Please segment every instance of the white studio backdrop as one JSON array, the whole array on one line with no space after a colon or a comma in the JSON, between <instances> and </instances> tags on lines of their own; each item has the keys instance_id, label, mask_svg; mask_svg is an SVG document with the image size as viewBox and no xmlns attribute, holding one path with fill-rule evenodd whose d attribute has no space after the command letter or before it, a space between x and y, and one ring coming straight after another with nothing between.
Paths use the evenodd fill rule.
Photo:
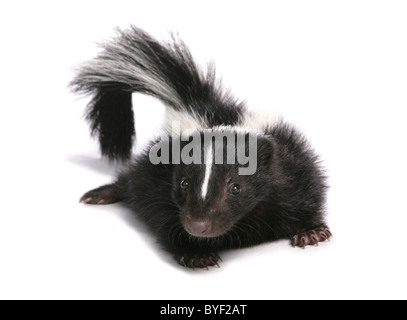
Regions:
<instances>
[{"instance_id":1,"label":"white studio backdrop","mask_svg":"<svg viewBox=\"0 0 407 320\"><path fill-rule=\"evenodd\" d=\"M350 299L405 298L407 258L404 246L404 231L407 220L405 200L406 162L407 54L407 5L404 1L352 1L15 1L0 3L0 89L0 140L2 148L0 175L0 299ZM83 115L87 99L73 96L67 88L76 65L92 57L98 50L95 44L113 35L115 26L127 27L131 22L161 39L171 30L179 33L201 64L214 60L225 85L252 107L276 111L303 131L321 156L329 174L328 221L335 238L330 242L303 250L290 248L288 241L280 241L251 248L223 253L221 268L208 270L184 270L155 245L154 238L121 204L99 207L80 205L78 201L83 192L113 180L116 168L100 157L96 141L91 139ZM163 116L163 107L155 100L137 95L134 104L140 147Z\"/></svg>"}]
</instances>

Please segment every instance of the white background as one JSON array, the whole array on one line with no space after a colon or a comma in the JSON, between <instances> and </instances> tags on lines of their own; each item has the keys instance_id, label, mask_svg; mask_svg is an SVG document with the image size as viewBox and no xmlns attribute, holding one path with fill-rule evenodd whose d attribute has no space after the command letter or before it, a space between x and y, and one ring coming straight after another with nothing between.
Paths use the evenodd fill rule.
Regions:
<instances>
[{"instance_id":1,"label":"white background","mask_svg":"<svg viewBox=\"0 0 407 320\"><path fill-rule=\"evenodd\" d=\"M355 299L407 298L406 209L407 154L405 150L407 97L407 6L404 1L136 1L1 1L0 8L0 145L0 298L73 299ZM201 64L214 58L225 85L252 107L277 111L304 131L322 157L330 177L327 219L335 238L330 242L302 250L292 248L284 241L223 253L221 269L186 271L156 247L153 236L120 205L100 207L82 205L77 202L83 192L113 180L115 168L100 158L96 141L91 139L83 115L87 99L79 99L66 90L75 66L98 52L95 43L113 35L115 26L127 26L132 23L163 39L169 30L178 31ZM153 100L136 97L135 104L139 137L145 140L163 107Z\"/></svg>"}]
</instances>

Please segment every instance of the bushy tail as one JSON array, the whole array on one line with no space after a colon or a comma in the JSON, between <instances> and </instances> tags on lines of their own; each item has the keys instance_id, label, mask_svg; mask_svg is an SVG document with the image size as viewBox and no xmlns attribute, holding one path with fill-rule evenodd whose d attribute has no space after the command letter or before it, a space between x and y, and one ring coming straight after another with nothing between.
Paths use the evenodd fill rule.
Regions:
<instances>
[{"instance_id":1,"label":"bushy tail","mask_svg":"<svg viewBox=\"0 0 407 320\"><path fill-rule=\"evenodd\" d=\"M171 42L161 43L140 29L133 26L127 30L118 30L118 36L112 40L101 45L103 49L98 56L81 67L71 84L74 91L80 93L89 94L93 96L87 108L87 119L90 123L93 134L98 136L103 154L113 159L124 159L129 158L135 133L131 96L132 92L140 92L156 97L175 110L206 114L212 113L208 109L216 106L236 103L221 91L216 85L214 68L209 68L205 73L197 67L186 45L180 40L173 36ZM225 115L225 119L230 119L230 115ZM220 123L227 122L219 118ZM221 110L227 114L229 110Z\"/></svg>"}]
</instances>

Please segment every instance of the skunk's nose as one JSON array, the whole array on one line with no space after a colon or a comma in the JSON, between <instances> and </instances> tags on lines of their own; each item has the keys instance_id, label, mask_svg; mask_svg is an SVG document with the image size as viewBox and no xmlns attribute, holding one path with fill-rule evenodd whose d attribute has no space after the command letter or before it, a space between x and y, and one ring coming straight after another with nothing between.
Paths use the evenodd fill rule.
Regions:
<instances>
[{"instance_id":1,"label":"skunk's nose","mask_svg":"<svg viewBox=\"0 0 407 320\"><path fill-rule=\"evenodd\" d=\"M191 220L187 222L187 227L190 234L197 236L204 236L208 235L211 231L211 222L209 221L197 221Z\"/></svg>"}]
</instances>

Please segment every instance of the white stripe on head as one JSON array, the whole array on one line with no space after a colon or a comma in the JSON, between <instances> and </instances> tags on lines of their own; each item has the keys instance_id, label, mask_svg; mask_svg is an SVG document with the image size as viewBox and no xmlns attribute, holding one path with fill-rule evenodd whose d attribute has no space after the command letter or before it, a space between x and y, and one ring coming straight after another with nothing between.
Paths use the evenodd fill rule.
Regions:
<instances>
[{"instance_id":1,"label":"white stripe on head","mask_svg":"<svg viewBox=\"0 0 407 320\"><path fill-rule=\"evenodd\" d=\"M212 143L210 143L205 153L205 173L204 180L202 186L201 193L202 199L205 199L208 191L209 181L211 174L213 162L213 158Z\"/></svg>"}]
</instances>

